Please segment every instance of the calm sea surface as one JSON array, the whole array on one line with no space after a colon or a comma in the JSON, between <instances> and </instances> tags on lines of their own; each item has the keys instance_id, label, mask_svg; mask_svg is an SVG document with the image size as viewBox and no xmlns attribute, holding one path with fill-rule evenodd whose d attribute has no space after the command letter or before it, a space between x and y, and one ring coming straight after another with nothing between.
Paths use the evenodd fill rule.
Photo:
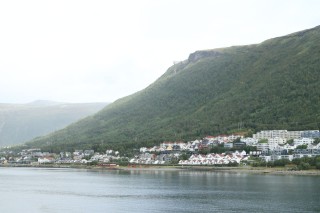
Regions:
<instances>
[{"instance_id":1,"label":"calm sea surface","mask_svg":"<svg viewBox=\"0 0 320 213\"><path fill-rule=\"evenodd\" d=\"M0 213L18 213L55 212L177 212L320 212L320 176L278 176L274 175L238 174L219 172L161 171L101 171L69 169L0 168Z\"/></svg>"}]
</instances>

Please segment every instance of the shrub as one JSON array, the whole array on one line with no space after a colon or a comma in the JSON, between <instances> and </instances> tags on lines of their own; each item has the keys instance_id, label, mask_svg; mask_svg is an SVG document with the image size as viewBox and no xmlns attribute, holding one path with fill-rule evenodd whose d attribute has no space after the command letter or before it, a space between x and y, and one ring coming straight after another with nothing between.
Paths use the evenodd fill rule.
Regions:
<instances>
[{"instance_id":1,"label":"shrub","mask_svg":"<svg viewBox=\"0 0 320 213\"><path fill-rule=\"evenodd\" d=\"M302 163L298 165L298 169L301 170L307 170L311 168L309 167L311 167L309 163Z\"/></svg>"}]
</instances>

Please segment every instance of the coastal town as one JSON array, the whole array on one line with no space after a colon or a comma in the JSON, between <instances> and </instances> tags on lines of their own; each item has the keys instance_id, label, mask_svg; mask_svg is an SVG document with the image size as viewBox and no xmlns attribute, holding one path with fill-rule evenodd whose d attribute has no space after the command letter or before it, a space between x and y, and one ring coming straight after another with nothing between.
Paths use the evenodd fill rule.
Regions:
<instances>
[{"instance_id":1,"label":"coastal town","mask_svg":"<svg viewBox=\"0 0 320 213\"><path fill-rule=\"evenodd\" d=\"M268 162L284 159L291 161L295 159L310 158L320 156L320 134L319 130L296 131L278 130L264 130L252 135L252 137L244 137L244 135L239 134L208 136L192 141L184 142L180 141L174 142L164 142L159 144L159 146L147 147L141 147L133 157L126 157L125 153L120 153L114 150L107 150L103 153L96 152L93 150L76 150L73 152L65 152L55 153L43 152L39 149L27 149L17 153L9 150L4 150L0 152L0 164L6 164L15 165L19 164L32 165L55 164L60 165L76 164L87 165L102 165L106 166L122 164L123 165L218 165L229 165L234 166L242 164L245 165L253 161L252 159Z\"/></svg>"}]
</instances>

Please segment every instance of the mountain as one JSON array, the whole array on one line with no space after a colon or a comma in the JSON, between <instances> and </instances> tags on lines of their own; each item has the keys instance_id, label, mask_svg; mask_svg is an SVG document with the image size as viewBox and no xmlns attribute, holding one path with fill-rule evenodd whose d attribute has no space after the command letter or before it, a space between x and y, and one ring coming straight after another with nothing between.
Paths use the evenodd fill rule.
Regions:
<instances>
[{"instance_id":1,"label":"mountain","mask_svg":"<svg viewBox=\"0 0 320 213\"><path fill-rule=\"evenodd\" d=\"M96 150L103 150L110 147L122 150L136 148L143 145L152 145L165 140L185 140L198 138L207 135L240 131L271 129L286 129L290 130L319 129L320 121L320 26L314 28L284 36L267 40L259 44L239 46L192 52L187 60L177 63L171 67L156 81L145 89L130 96L122 98L111 104L95 115L82 120L50 135L33 140L27 145L53 150L63 150L77 148L92 148Z\"/></svg>"},{"instance_id":2,"label":"mountain","mask_svg":"<svg viewBox=\"0 0 320 213\"><path fill-rule=\"evenodd\" d=\"M65 104L67 103L53 101L47 100L35 100L35 101L28 103L27 104L27 105L32 106L51 106Z\"/></svg>"},{"instance_id":3,"label":"mountain","mask_svg":"<svg viewBox=\"0 0 320 213\"><path fill-rule=\"evenodd\" d=\"M53 131L64 128L64 127L85 117L94 114L106 106L106 103L87 103L75 104L55 102L49 101L39 100L26 104L0 104L0 146L5 146L19 144L28 141L35 137L47 134Z\"/></svg>"}]
</instances>

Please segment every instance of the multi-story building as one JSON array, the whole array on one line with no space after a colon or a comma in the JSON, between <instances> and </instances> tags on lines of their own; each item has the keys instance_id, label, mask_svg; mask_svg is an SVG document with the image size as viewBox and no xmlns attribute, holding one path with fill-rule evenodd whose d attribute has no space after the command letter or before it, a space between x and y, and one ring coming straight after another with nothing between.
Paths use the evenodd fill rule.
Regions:
<instances>
[{"instance_id":1,"label":"multi-story building","mask_svg":"<svg viewBox=\"0 0 320 213\"><path fill-rule=\"evenodd\" d=\"M278 130L265 130L267 131L262 131L255 134L253 134L253 138L257 139L261 139L276 138L276 137L281 138L289 139L300 138L302 135L303 131L296 131Z\"/></svg>"},{"instance_id":2,"label":"multi-story building","mask_svg":"<svg viewBox=\"0 0 320 213\"><path fill-rule=\"evenodd\" d=\"M309 138L320 138L320 134L319 130L310 130L306 131L303 131L302 133L302 137Z\"/></svg>"},{"instance_id":3,"label":"multi-story building","mask_svg":"<svg viewBox=\"0 0 320 213\"><path fill-rule=\"evenodd\" d=\"M314 139L312 138L297 138L299 139L294 139L294 145L298 146L301 145L308 145L313 143L314 141Z\"/></svg>"},{"instance_id":4,"label":"multi-story building","mask_svg":"<svg viewBox=\"0 0 320 213\"><path fill-rule=\"evenodd\" d=\"M265 139L272 138L273 136L272 131L261 131L259 132L255 133L257 134L253 134L253 138L256 139Z\"/></svg>"},{"instance_id":5,"label":"multi-story building","mask_svg":"<svg viewBox=\"0 0 320 213\"><path fill-rule=\"evenodd\" d=\"M303 131L288 131L288 134L286 138L288 139L292 139L301 138L302 136Z\"/></svg>"},{"instance_id":6,"label":"multi-story building","mask_svg":"<svg viewBox=\"0 0 320 213\"><path fill-rule=\"evenodd\" d=\"M269 144L267 143L258 143L257 146L257 150L260 151L268 151L269 149Z\"/></svg>"},{"instance_id":7,"label":"multi-story building","mask_svg":"<svg viewBox=\"0 0 320 213\"><path fill-rule=\"evenodd\" d=\"M312 157L315 157L320 155L320 149L296 149L294 152L294 158Z\"/></svg>"},{"instance_id":8,"label":"multi-story building","mask_svg":"<svg viewBox=\"0 0 320 213\"><path fill-rule=\"evenodd\" d=\"M274 137L275 138L270 138L268 139L268 143L273 144L277 144L282 145L286 143L287 141L287 139L286 138Z\"/></svg>"}]
</instances>

